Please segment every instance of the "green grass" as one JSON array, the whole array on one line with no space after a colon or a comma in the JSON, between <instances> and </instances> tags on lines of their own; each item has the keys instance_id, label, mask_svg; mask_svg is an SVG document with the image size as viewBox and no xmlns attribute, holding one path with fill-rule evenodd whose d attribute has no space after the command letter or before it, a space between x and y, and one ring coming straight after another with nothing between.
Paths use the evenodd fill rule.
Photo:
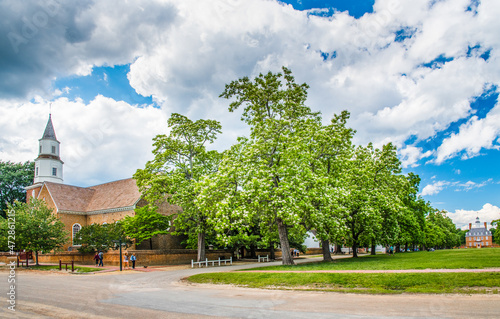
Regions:
<instances>
[{"instance_id":1,"label":"green grass","mask_svg":"<svg viewBox=\"0 0 500 319\"><path fill-rule=\"evenodd\" d=\"M59 266L53 265L40 265L38 266L31 266L27 268L23 267L21 268L24 270L48 270L46 271L54 270L58 270L59 272ZM98 268L86 267L79 266L74 268L76 272L80 273L84 273L95 272L103 270L102 268ZM71 271L71 267L70 264L68 267L68 271ZM65 271L65 266L63 265L61 270Z\"/></svg>"},{"instance_id":2,"label":"green grass","mask_svg":"<svg viewBox=\"0 0 500 319\"><path fill-rule=\"evenodd\" d=\"M219 284L228 284L253 288L322 290L344 292L367 293L490 293L498 294L500 288L500 273L373 273L369 274L355 273L244 273L236 271L228 273L215 273L195 275L186 279L192 282ZM402 253L391 256L387 255L365 256L356 259L352 258L339 259L333 262L308 263L291 266L273 266L253 269L262 270L373 270L412 269L478 269L500 267L500 249L456 249L454 250L443 250L432 252L422 252Z\"/></svg>"},{"instance_id":3,"label":"green grass","mask_svg":"<svg viewBox=\"0 0 500 319\"><path fill-rule=\"evenodd\" d=\"M497 294L500 288L500 273L439 273L369 274L347 273L340 274L336 273L243 273L233 272L231 273L210 273L191 276L187 280L198 283L227 284L252 288L321 290L343 292L391 294L406 293L491 293Z\"/></svg>"},{"instance_id":4,"label":"green grass","mask_svg":"<svg viewBox=\"0 0 500 319\"><path fill-rule=\"evenodd\" d=\"M338 259L332 262L309 263L290 266L274 266L258 268L260 270L380 270L403 269L458 269L462 268L471 269L476 269L500 267L500 248L488 248L486 249L464 249L442 250L431 252L424 251L420 252L411 252L399 253L392 256L383 254L374 256L368 255L357 258L348 258Z\"/></svg>"}]
</instances>

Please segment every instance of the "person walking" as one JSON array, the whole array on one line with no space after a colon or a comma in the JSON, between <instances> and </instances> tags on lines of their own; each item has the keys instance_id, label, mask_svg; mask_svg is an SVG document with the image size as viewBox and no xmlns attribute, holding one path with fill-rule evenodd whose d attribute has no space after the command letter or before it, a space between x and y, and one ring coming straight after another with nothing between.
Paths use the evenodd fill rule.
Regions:
<instances>
[{"instance_id":1,"label":"person walking","mask_svg":"<svg viewBox=\"0 0 500 319\"><path fill-rule=\"evenodd\" d=\"M97 268L99 266L100 256L99 258L99 253L96 251L95 255L93 259L95 260L95 264Z\"/></svg>"},{"instance_id":2,"label":"person walking","mask_svg":"<svg viewBox=\"0 0 500 319\"><path fill-rule=\"evenodd\" d=\"M127 269L129 269L129 261L128 254L126 251L123 257L124 268Z\"/></svg>"},{"instance_id":3,"label":"person walking","mask_svg":"<svg viewBox=\"0 0 500 319\"><path fill-rule=\"evenodd\" d=\"M103 252L101 251L100 250L98 254L99 256L99 266L103 266L101 267L105 266L103 264Z\"/></svg>"},{"instance_id":4,"label":"person walking","mask_svg":"<svg viewBox=\"0 0 500 319\"><path fill-rule=\"evenodd\" d=\"M130 260L132 263L132 269L135 269L135 265L136 259L135 253L132 253L131 258L130 256Z\"/></svg>"}]
</instances>

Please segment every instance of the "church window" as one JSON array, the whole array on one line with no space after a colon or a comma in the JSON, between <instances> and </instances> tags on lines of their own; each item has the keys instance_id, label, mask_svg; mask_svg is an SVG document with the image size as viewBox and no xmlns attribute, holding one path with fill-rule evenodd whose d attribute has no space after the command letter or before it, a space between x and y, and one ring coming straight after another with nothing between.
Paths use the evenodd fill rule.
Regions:
<instances>
[{"instance_id":1,"label":"church window","mask_svg":"<svg viewBox=\"0 0 500 319\"><path fill-rule=\"evenodd\" d=\"M81 225L77 223L75 223L72 227L72 235L73 243L74 245L74 241L76 237L76 235L81 229Z\"/></svg>"},{"instance_id":2,"label":"church window","mask_svg":"<svg viewBox=\"0 0 500 319\"><path fill-rule=\"evenodd\" d=\"M40 145L39 148L39 153L42 153L42 145Z\"/></svg>"},{"instance_id":3,"label":"church window","mask_svg":"<svg viewBox=\"0 0 500 319\"><path fill-rule=\"evenodd\" d=\"M54 146L51 147L52 153L53 154L57 153L56 152L56 147Z\"/></svg>"},{"instance_id":4,"label":"church window","mask_svg":"<svg viewBox=\"0 0 500 319\"><path fill-rule=\"evenodd\" d=\"M35 176L38 176L38 167L36 167L35 170Z\"/></svg>"},{"instance_id":5,"label":"church window","mask_svg":"<svg viewBox=\"0 0 500 319\"><path fill-rule=\"evenodd\" d=\"M55 168L52 168L52 176L57 176L57 168L53 167Z\"/></svg>"}]
</instances>

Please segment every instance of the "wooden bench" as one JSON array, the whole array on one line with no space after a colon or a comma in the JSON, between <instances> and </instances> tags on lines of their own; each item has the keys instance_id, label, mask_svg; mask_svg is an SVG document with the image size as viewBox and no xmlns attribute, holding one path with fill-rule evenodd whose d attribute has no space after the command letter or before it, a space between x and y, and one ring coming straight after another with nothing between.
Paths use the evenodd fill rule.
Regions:
<instances>
[{"instance_id":1,"label":"wooden bench","mask_svg":"<svg viewBox=\"0 0 500 319\"><path fill-rule=\"evenodd\" d=\"M64 262L63 264L62 260L59 260L59 270L62 270L62 265L65 265L66 271L68 270L68 265L71 265L71 271L74 272L74 261L68 262Z\"/></svg>"},{"instance_id":2,"label":"wooden bench","mask_svg":"<svg viewBox=\"0 0 500 319\"><path fill-rule=\"evenodd\" d=\"M200 268L202 264L205 264L206 267L208 267L209 263L212 263L212 266L215 266L215 263L218 263L218 266L220 266L222 261L226 265L229 261L232 266L232 257L229 258L231 259L221 259L220 256L218 260L208 260L208 258L207 257L205 261L194 262L194 260L191 261L191 265L193 269L194 265L198 264L199 268Z\"/></svg>"},{"instance_id":3,"label":"wooden bench","mask_svg":"<svg viewBox=\"0 0 500 319\"><path fill-rule=\"evenodd\" d=\"M258 255L258 262L260 263L262 259L262 262L267 261L265 262L269 262L269 257L268 255L260 257L262 256Z\"/></svg>"},{"instance_id":4,"label":"wooden bench","mask_svg":"<svg viewBox=\"0 0 500 319\"><path fill-rule=\"evenodd\" d=\"M23 253L17 256L17 267L21 266L19 265L24 266L26 263L26 267L29 267L29 261L28 254L23 254Z\"/></svg>"}]
</instances>

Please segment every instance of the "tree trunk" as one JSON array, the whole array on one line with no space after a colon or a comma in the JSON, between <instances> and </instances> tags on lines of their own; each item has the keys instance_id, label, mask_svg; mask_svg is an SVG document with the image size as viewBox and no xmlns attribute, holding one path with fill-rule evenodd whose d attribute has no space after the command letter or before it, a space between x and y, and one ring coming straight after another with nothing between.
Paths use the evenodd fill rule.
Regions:
<instances>
[{"instance_id":1,"label":"tree trunk","mask_svg":"<svg viewBox=\"0 0 500 319\"><path fill-rule=\"evenodd\" d=\"M205 233L203 232L199 233L198 234L198 253L197 260L198 262L206 259L205 250Z\"/></svg>"},{"instance_id":2,"label":"tree trunk","mask_svg":"<svg viewBox=\"0 0 500 319\"><path fill-rule=\"evenodd\" d=\"M374 242L372 242L371 247L371 253L369 254L373 255L376 255L376 246Z\"/></svg>"},{"instance_id":3,"label":"tree trunk","mask_svg":"<svg viewBox=\"0 0 500 319\"><path fill-rule=\"evenodd\" d=\"M331 256L329 244L329 241L327 240L323 240L321 241L323 256L323 261L331 261L333 260Z\"/></svg>"},{"instance_id":4,"label":"tree trunk","mask_svg":"<svg viewBox=\"0 0 500 319\"><path fill-rule=\"evenodd\" d=\"M251 257L252 259L256 259L257 258L255 249L255 245L251 245L250 247Z\"/></svg>"},{"instance_id":5,"label":"tree trunk","mask_svg":"<svg viewBox=\"0 0 500 319\"><path fill-rule=\"evenodd\" d=\"M271 260L275 260L275 255L274 242L271 241L270 244L270 258Z\"/></svg>"},{"instance_id":6,"label":"tree trunk","mask_svg":"<svg viewBox=\"0 0 500 319\"><path fill-rule=\"evenodd\" d=\"M287 228L282 219L281 218L277 218L278 229L282 254L282 264L285 265L294 265L293 257L292 256L290 250L289 240L288 239Z\"/></svg>"},{"instance_id":7,"label":"tree trunk","mask_svg":"<svg viewBox=\"0 0 500 319\"><path fill-rule=\"evenodd\" d=\"M340 242L336 242L335 245L335 254L341 254L342 252L341 248L342 248L340 244L338 243Z\"/></svg>"},{"instance_id":8,"label":"tree trunk","mask_svg":"<svg viewBox=\"0 0 500 319\"><path fill-rule=\"evenodd\" d=\"M154 250L153 249L152 237L151 236L149 240L150 242L150 250Z\"/></svg>"},{"instance_id":9,"label":"tree trunk","mask_svg":"<svg viewBox=\"0 0 500 319\"><path fill-rule=\"evenodd\" d=\"M357 258L358 257L357 252L358 245L357 240L355 240L353 239L352 249L353 253L353 258Z\"/></svg>"},{"instance_id":10,"label":"tree trunk","mask_svg":"<svg viewBox=\"0 0 500 319\"><path fill-rule=\"evenodd\" d=\"M38 257L38 251L35 251L35 256L36 262L35 260L36 266L39 266Z\"/></svg>"}]
</instances>

